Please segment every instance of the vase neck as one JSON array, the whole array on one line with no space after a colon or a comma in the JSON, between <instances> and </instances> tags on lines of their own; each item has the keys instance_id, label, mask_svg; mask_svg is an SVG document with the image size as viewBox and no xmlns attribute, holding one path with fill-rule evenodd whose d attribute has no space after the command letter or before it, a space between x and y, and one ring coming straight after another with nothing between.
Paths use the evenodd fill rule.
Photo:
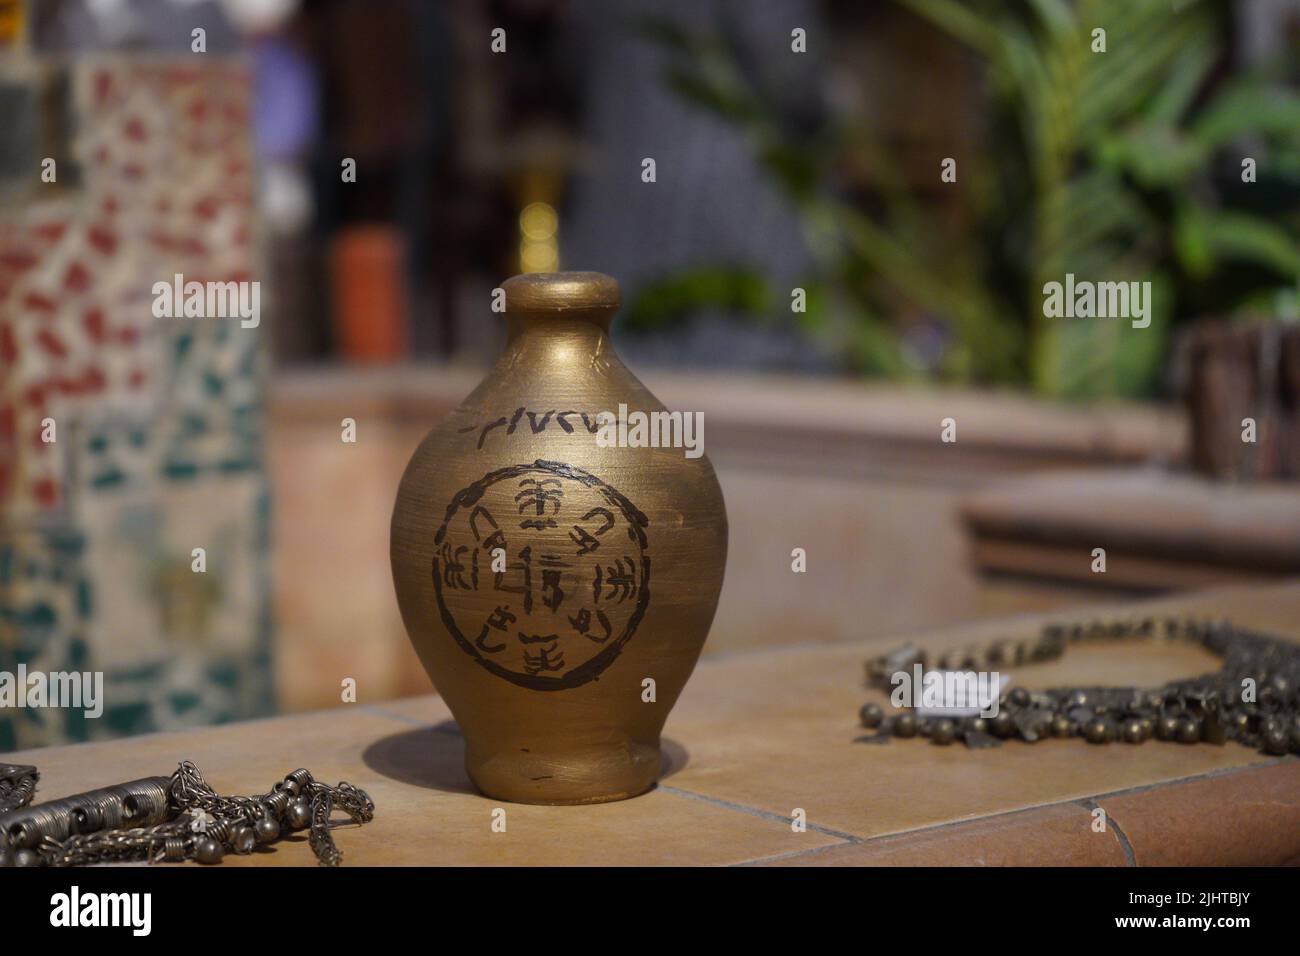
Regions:
<instances>
[{"instance_id":1,"label":"vase neck","mask_svg":"<svg viewBox=\"0 0 1300 956\"><path fill-rule=\"evenodd\" d=\"M569 313L547 315L535 315L515 314L506 316L507 341L512 343L523 337L544 338L562 338L585 341L593 345L603 338L608 338L611 315L586 317Z\"/></svg>"},{"instance_id":2,"label":"vase neck","mask_svg":"<svg viewBox=\"0 0 1300 956\"><path fill-rule=\"evenodd\" d=\"M563 272L559 273L532 273L512 277L503 283L508 341L505 357L509 363L524 356L548 366L591 366L593 357L611 351L608 338L610 322L620 303L618 283L610 277L596 272Z\"/></svg>"},{"instance_id":3,"label":"vase neck","mask_svg":"<svg viewBox=\"0 0 1300 956\"><path fill-rule=\"evenodd\" d=\"M614 359L614 352L607 331L607 324L565 316L509 316L507 321L508 337L500 362L506 366L560 372L567 376L592 368L598 356L607 362Z\"/></svg>"}]
</instances>

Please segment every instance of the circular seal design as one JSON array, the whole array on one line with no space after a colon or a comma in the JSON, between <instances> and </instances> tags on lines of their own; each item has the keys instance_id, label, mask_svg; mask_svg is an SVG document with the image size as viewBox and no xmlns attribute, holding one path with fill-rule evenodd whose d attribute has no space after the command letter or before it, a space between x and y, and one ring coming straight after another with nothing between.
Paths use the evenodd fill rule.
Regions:
<instances>
[{"instance_id":1,"label":"circular seal design","mask_svg":"<svg viewBox=\"0 0 1300 956\"><path fill-rule=\"evenodd\" d=\"M441 618L456 642L490 672L525 688L556 691L579 686L595 678L614 661L634 633L649 603L650 561L647 551L647 519L625 496L593 475L568 464L540 460L493 471L455 495L436 534L432 573Z\"/></svg>"}]
</instances>

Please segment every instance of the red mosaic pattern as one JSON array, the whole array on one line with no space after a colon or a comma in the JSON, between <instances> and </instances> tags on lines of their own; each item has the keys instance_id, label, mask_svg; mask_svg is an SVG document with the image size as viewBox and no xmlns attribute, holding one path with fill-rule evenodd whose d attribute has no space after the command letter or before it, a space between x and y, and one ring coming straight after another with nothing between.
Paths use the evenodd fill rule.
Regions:
<instances>
[{"instance_id":1,"label":"red mosaic pattern","mask_svg":"<svg viewBox=\"0 0 1300 956\"><path fill-rule=\"evenodd\" d=\"M34 519L67 506L65 426L79 418L155 406L164 383L157 380L166 369L167 320L152 316L153 284L183 273L186 281L250 281L254 270L254 194L248 137L250 77L244 66L219 62L194 68L169 62L88 61L73 67L79 129L74 151L82 171L82 186L74 193L54 185L38 187L35 202L0 221L0 509L12 520ZM54 445L42 441L42 419L54 417L60 433Z\"/></svg>"}]
</instances>

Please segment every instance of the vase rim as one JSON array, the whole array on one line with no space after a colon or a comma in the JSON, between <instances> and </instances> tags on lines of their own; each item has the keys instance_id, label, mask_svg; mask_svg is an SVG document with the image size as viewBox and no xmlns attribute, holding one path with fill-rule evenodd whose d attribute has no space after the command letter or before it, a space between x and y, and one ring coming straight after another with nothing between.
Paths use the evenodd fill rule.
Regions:
<instances>
[{"instance_id":1,"label":"vase rim","mask_svg":"<svg viewBox=\"0 0 1300 956\"><path fill-rule=\"evenodd\" d=\"M606 274L589 271L569 271L571 272L527 273L510 277L502 285L505 295L505 310L507 314L553 313L614 312L622 302L618 281Z\"/></svg>"}]
</instances>

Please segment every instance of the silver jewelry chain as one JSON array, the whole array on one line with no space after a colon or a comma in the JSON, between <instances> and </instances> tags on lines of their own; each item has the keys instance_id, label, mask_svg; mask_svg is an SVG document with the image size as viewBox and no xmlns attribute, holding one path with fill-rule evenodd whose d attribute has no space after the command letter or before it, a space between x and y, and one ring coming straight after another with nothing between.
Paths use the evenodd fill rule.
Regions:
<instances>
[{"instance_id":1,"label":"silver jewelry chain","mask_svg":"<svg viewBox=\"0 0 1300 956\"><path fill-rule=\"evenodd\" d=\"M898 674L933 665L940 671L988 671L1059 659L1070 646L1093 643L1183 642L1198 645L1221 659L1220 670L1154 687L1061 687L1035 693L1018 686L1000 694L996 715L951 717L905 709L889 716L877 703L864 704L859 713L861 725L875 733L857 738L862 743L882 743L894 737L927 737L933 744L945 745L960 741L973 748L993 747L1006 738L1032 743L1049 737L1081 737L1091 743L1142 743L1151 738L1187 744L1237 742L1277 756L1300 751L1300 643L1239 628L1228 622L1146 617L1044 627L1036 637L953 649L932 659L912 645L866 661L867 685L889 693Z\"/></svg>"},{"instance_id":2,"label":"silver jewelry chain","mask_svg":"<svg viewBox=\"0 0 1300 956\"><path fill-rule=\"evenodd\" d=\"M367 793L343 781L334 787L320 783L305 769L294 770L261 796L221 796L206 782L194 763L184 760L170 777L150 777L40 804L32 803L39 775L36 768L0 764L0 866L69 866L126 861L218 863L227 852L245 854L292 831L307 829L310 846L321 865L335 866L343 859L330 832L332 815L338 809L360 825L373 819L374 804Z\"/></svg>"}]
</instances>

